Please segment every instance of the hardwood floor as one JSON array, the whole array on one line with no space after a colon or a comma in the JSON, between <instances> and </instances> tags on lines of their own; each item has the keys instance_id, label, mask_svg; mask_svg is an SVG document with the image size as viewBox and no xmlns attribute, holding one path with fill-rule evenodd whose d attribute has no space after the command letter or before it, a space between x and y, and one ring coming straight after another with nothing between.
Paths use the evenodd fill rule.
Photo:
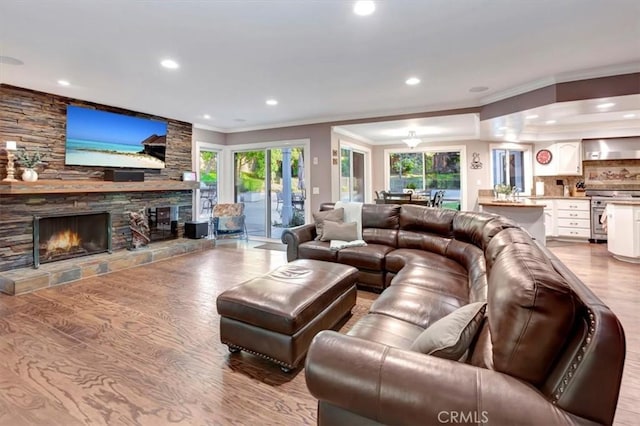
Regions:
<instances>
[{"instance_id":1,"label":"hardwood floor","mask_svg":"<svg viewBox=\"0 0 640 426\"><path fill-rule=\"evenodd\" d=\"M161 425L174 423L206 425L285 424L315 424L316 402L307 391L303 373L285 374L273 364L245 353L231 355L219 341L215 299L220 292L247 279L260 275L286 262L284 252L246 247L244 243L229 242L209 251L184 256L22 296L0 296L0 425L67 425L86 424ZM618 314L626 330L628 350L616 424L636 424L640 413L640 337L636 331L640 325L640 266L622 263L608 256L605 245L556 245L550 248ZM346 330L367 310L377 295L360 291L354 314L341 329Z\"/></svg>"}]
</instances>

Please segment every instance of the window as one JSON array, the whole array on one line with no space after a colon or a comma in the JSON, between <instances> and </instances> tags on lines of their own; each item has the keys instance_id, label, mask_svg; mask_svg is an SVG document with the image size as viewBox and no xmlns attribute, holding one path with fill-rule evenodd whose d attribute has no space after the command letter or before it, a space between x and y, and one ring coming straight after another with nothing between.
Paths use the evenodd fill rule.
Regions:
<instances>
[{"instance_id":1,"label":"window","mask_svg":"<svg viewBox=\"0 0 640 426\"><path fill-rule=\"evenodd\" d=\"M443 149L423 150L419 151L400 149L386 151L387 158L386 170L388 174L387 189L392 192L401 192L405 189L411 189L431 195L439 190L445 190L444 207L460 210L462 202L461 165L462 149L441 148Z\"/></svg>"},{"instance_id":2,"label":"window","mask_svg":"<svg viewBox=\"0 0 640 426\"><path fill-rule=\"evenodd\" d=\"M522 193L530 193L532 180L531 151L531 147L514 144L506 144L502 145L491 145L491 158L492 186L499 184L504 184L513 187L517 187Z\"/></svg>"}]
</instances>

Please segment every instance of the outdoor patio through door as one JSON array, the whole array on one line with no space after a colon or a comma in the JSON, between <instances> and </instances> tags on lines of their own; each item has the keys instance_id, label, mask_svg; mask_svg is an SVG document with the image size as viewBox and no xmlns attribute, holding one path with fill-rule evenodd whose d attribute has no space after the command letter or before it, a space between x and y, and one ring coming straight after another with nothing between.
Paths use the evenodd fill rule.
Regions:
<instances>
[{"instance_id":1,"label":"outdoor patio through door","mask_svg":"<svg viewBox=\"0 0 640 426\"><path fill-rule=\"evenodd\" d=\"M235 201L245 203L245 221L249 236L279 239L283 229L303 224L305 220L306 196L306 186L304 178L304 148L299 146L280 148L269 148L256 150L240 151L234 153L234 175Z\"/></svg>"}]
</instances>

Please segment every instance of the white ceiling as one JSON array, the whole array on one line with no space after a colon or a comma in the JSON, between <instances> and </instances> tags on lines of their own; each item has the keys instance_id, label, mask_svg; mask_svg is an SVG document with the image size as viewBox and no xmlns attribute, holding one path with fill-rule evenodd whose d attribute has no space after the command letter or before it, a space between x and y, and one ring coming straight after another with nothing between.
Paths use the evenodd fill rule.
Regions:
<instances>
[{"instance_id":1,"label":"white ceiling","mask_svg":"<svg viewBox=\"0 0 640 426\"><path fill-rule=\"evenodd\" d=\"M500 0L407 0L377 1L377 11L367 18L353 15L351 0L196 1L89 1L50 0L44 1L0 0L0 55L20 59L25 65L0 64L0 82L191 122L200 127L232 131L350 118L367 117L477 105L525 90L582 75L638 69L640 61L640 2L636 0L548 0L526 1ZM160 68L159 61L171 57L182 65L177 71ZM407 87L403 81L410 76L422 78L422 84ZM468 91L473 86L488 86L489 90L480 94ZM271 96L280 101L274 108L264 104ZM68 88L57 85L59 78L70 81Z\"/></svg>"}]
</instances>

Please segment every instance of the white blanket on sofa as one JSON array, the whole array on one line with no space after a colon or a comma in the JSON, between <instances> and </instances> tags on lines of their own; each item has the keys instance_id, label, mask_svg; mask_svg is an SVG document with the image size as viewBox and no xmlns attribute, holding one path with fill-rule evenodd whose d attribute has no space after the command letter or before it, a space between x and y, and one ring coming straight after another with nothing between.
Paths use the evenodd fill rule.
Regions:
<instances>
[{"instance_id":1,"label":"white blanket on sofa","mask_svg":"<svg viewBox=\"0 0 640 426\"><path fill-rule=\"evenodd\" d=\"M338 240L331 240L330 243L330 250L332 251L336 251L349 247L358 247L365 246L368 244L363 240L346 241Z\"/></svg>"},{"instance_id":2,"label":"white blanket on sofa","mask_svg":"<svg viewBox=\"0 0 640 426\"><path fill-rule=\"evenodd\" d=\"M363 203L355 202L350 202L336 201L334 208L344 208L344 214L343 221L346 223L352 222L356 222L357 226L357 240L362 240L362 209Z\"/></svg>"}]
</instances>

